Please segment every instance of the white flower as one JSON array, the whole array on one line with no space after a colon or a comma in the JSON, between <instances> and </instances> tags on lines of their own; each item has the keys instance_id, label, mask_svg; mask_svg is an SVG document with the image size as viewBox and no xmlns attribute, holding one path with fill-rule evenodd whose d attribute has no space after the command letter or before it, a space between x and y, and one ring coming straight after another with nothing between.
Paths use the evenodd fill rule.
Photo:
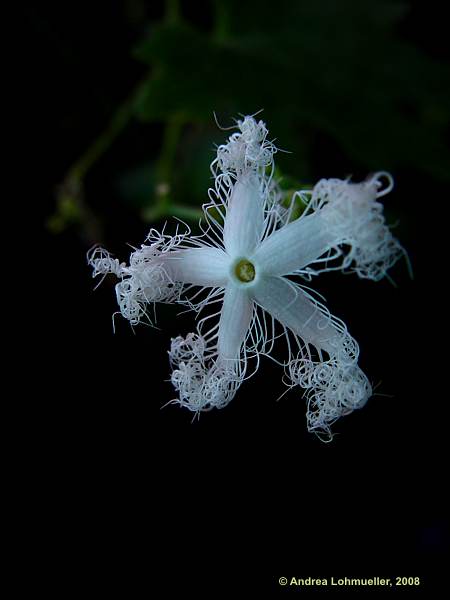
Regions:
<instances>
[{"instance_id":1,"label":"white flower","mask_svg":"<svg viewBox=\"0 0 450 600\"><path fill-rule=\"evenodd\" d=\"M310 191L300 191L293 194L307 205L298 220L289 222L290 212L279 208L280 193L273 179L273 157L277 149L268 139L265 123L248 116L236 123L238 131L219 147L211 168L215 178L215 188L209 191L210 202L203 207L207 225L201 236L191 236L189 232L171 237L152 230L145 245L133 252L128 267L96 247L88 256L95 275L112 273L120 279L115 290L121 314L133 324L151 316L150 306L157 302L177 302L199 312L211 306L211 311L200 319L196 332L172 340L169 356L172 369L171 381L179 397L173 401L195 412L224 407L233 397L245 378L250 377L248 365L252 358L257 369L260 355L270 356L277 335L283 335L287 341L288 357L284 364L288 387L301 387L307 400L307 424L310 431L329 435L331 423L365 404L372 392L369 381L357 365L359 348L342 321L336 318L293 277L308 279L314 274L335 269L352 270L363 278L380 279L404 251L385 224L378 198L392 189L392 178L387 173L378 173L359 184L338 180L322 180ZM388 179L388 189L381 190L382 178Z\"/></svg>"}]
</instances>

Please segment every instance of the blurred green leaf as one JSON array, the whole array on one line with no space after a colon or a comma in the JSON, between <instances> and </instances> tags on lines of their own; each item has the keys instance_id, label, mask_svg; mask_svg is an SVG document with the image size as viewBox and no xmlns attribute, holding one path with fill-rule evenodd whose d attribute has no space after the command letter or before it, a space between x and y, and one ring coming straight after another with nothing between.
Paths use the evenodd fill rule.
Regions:
<instances>
[{"instance_id":1,"label":"blurred green leaf","mask_svg":"<svg viewBox=\"0 0 450 600\"><path fill-rule=\"evenodd\" d=\"M147 207L149 204L155 192L156 181L155 174L155 168L153 164L149 162L135 167L120 174L117 180L117 185L120 195L126 203L139 208Z\"/></svg>"},{"instance_id":2,"label":"blurred green leaf","mask_svg":"<svg viewBox=\"0 0 450 600\"><path fill-rule=\"evenodd\" d=\"M155 71L136 103L137 114L144 120L163 120L175 113L182 114L191 121L211 121L213 110L242 110L242 98L246 90L236 95L236 90L231 83L235 75L234 66L241 58L234 48L217 44L209 37L188 27L160 25L154 29L150 38L139 46L135 52L136 57L155 66ZM250 68L249 60L246 59L246 69Z\"/></svg>"},{"instance_id":3,"label":"blurred green leaf","mask_svg":"<svg viewBox=\"0 0 450 600\"><path fill-rule=\"evenodd\" d=\"M280 156L284 166L295 165L291 172L299 172L299 157L307 158L320 131L335 142L357 163L369 169L386 168L394 169L403 166L422 168L439 177L449 177L450 154L444 140L445 128L449 124L450 76L446 67L424 55L399 36L395 26L408 7L403 3L347 0L337 3L332 0L295 2L281 0L274 6L262 5L253 0L245 3L233 1L226 3L228 27L219 37L205 34L185 25L170 26L165 24L154 27L147 38L135 48L135 57L153 67L152 75L136 102L137 115L144 120L165 120L171 115L181 112L191 122L211 122L213 110L228 117L265 108L264 116L283 148L293 151L295 157ZM305 174L300 165L300 176Z\"/></svg>"}]
</instances>

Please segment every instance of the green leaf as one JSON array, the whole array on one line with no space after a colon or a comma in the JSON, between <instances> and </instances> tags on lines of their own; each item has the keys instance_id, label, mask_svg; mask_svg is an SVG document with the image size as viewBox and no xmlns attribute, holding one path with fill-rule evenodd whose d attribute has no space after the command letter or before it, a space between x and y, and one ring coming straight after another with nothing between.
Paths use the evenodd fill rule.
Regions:
<instances>
[{"instance_id":1,"label":"green leaf","mask_svg":"<svg viewBox=\"0 0 450 600\"><path fill-rule=\"evenodd\" d=\"M316 144L317 134L333 141L337 150L348 156L348 173L356 166L367 169L413 167L429 171L438 177L449 178L450 155L444 139L445 129L449 122L450 76L445 66L431 59L399 37L394 27L405 12L405 4L400 2L357 0L310 2L277 1L276 8L251 0L245 3L232 0L227 5L227 26L220 36L208 35L183 25L161 25L152 29L148 38L136 47L135 56L150 66L152 75L136 102L136 112L142 120L163 121L175 114L183 114L188 121L212 123L212 111L224 116L221 122L228 126L229 119L237 114L251 114L264 107L263 118L269 123L271 132L292 155L277 155L285 171L309 175L307 161Z\"/></svg>"}]
</instances>

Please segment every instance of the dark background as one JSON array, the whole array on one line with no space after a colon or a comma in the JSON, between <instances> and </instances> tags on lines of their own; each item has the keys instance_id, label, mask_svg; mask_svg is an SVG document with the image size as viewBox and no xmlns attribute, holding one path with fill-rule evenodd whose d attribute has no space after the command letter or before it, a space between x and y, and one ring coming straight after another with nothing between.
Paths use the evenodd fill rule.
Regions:
<instances>
[{"instance_id":1,"label":"dark background","mask_svg":"<svg viewBox=\"0 0 450 600\"><path fill-rule=\"evenodd\" d=\"M26 460L36 560L46 557L35 584L46 589L103 591L121 585L129 592L139 582L148 593L160 586L162 598L175 590L206 592L213 598L224 587L234 594L290 593L277 587L278 577L421 576L423 593L444 582L444 558L448 549L448 512L444 480L446 360L439 347L446 322L444 296L439 292L448 187L448 48L443 15L434 3L355 3L298 3L300 13L290 13L296 3L181 3L181 19L191 27L188 34L166 16L171 3L127 1L103 3L21 3L21 24L30 48L27 74L33 110L27 145L34 206L39 214L40 258L37 351L32 362L37 397L21 404L24 424L32 430ZM215 127L211 111L216 110L225 126L239 113L251 113L261 109L272 136L292 155L278 155L283 174L312 183L323 177L363 177L373 169L389 169L396 179L396 190L385 199L387 219L400 222L395 232L408 250L415 275L411 282L403 260L390 273L398 285L357 280L357 276L324 275L313 284L326 296L330 310L345 321L361 348L360 364L379 391L363 410L337 422L333 442L325 445L306 431L304 402L294 391L275 402L283 390L281 369L267 360L226 409L205 414L191 424L191 414L174 406L160 408L173 397L167 355L171 337L193 330L192 315L177 316L175 307L158 306L158 330L140 326L134 331L118 316L114 335L110 316L116 310L112 282L106 281L96 292L84 256L91 244L99 241L124 260L129 255L127 244L141 245L150 226L161 226L163 219L150 222L146 210L153 205L165 128L174 116L183 115L180 137L169 175L176 203L200 206L210 182L207 165L225 134ZM70 168L104 129L138 82L146 78L149 67L155 78L144 89L125 128L83 177L83 194L63 195L60 188ZM224 6L227 12L225 41L216 54L205 45ZM169 33L157 29L164 18L169 20Z\"/></svg>"}]
</instances>

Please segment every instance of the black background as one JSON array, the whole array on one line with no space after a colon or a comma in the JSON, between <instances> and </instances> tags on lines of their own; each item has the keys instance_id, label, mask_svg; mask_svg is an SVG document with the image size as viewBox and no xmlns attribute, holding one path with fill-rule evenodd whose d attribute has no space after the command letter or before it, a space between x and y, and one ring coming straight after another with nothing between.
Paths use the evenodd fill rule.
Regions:
<instances>
[{"instance_id":1,"label":"black background","mask_svg":"<svg viewBox=\"0 0 450 600\"><path fill-rule=\"evenodd\" d=\"M29 132L28 152L40 224L38 331L31 366L35 393L20 402L21 419L31 433L26 445L24 478L27 486L32 532L31 555L36 564L45 558L33 585L51 591L77 590L98 593L121 586L130 597L137 583L149 594L157 587L162 598L174 591L203 591L213 598L225 587L233 594L290 593L278 587L278 577L421 576L425 592L445 581L444 562L448 539L444 459L448 425L445 419L446 356L440 349L445 324L445 298L438 290L444 274L437 261L441 252L440 223L448 193L442 184L422 174L407 171L395 173L397 188L388 201L400 205L409 222L406 244L416 277L411 281L402 262L391 273L399 287L327 274L318 283L332 312L344 320L361 347L361 366L382 395L373 397L365 409L338 422L334 442L325 445L306 431L303 401L293 392L274 402L283 391L280 368L265 359L256 377L245 383L226 410L210 412L191 424L191 414L173 406L160 409L172 397L167 352L171 337L192 330L191 316L177 316L175 308L162 306L158 313L161 330L137 328L135 333L119 318L113 335L110 316L115 310L112 286L107 283L96 291L84 258L88 246L73 228L56 237L45 232L44 221L54 208L54 190L66 170L105 123L105 116L142 74L127 52L137 33L123 23L121 3L23 5L22 24L32 47L30 74L36 129ZM141 244L148 227L115 201L110 177L124 159L119 141L88 178L89 194L111 210L106 234L113 250L126 257L126 242ZM415 6L408 30L420 47L446 61L447 51L438 15L424 5ZM161 133L158 125L135 125L125 134L128 146L146 144ZM320 155L317 177L336 173L337 151L329 146ZM163 8L156 2L148 11L156 19ZM200 23L204 17L200 2L192 17Z\"/></svg>"}]
</instances>

